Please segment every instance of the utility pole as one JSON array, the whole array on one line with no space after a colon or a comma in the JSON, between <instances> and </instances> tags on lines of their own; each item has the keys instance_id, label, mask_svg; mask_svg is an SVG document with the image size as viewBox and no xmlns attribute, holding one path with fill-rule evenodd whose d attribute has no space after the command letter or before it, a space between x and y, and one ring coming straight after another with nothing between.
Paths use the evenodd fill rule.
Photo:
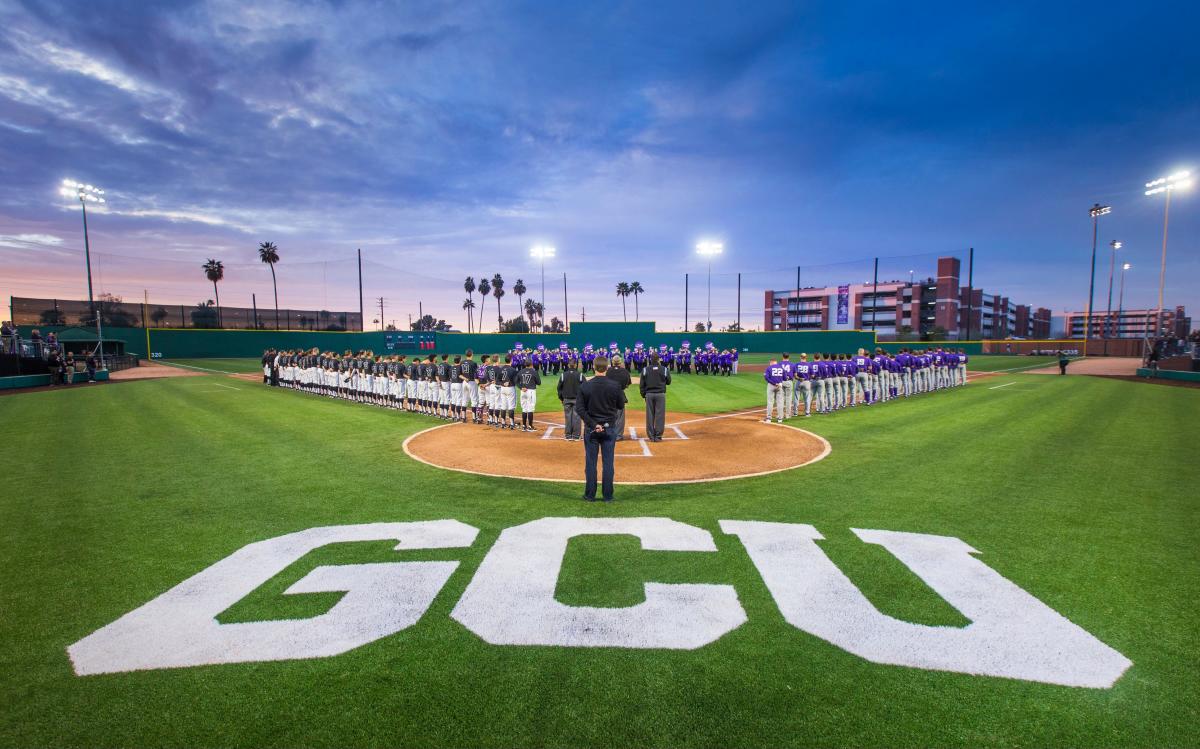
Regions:
<instances>
[{"instance_id":1,"label":"utility pole","mask_svg":"<svg viewBox=\"0 0 1200 749\"><path fill-rule=\"evenodd\" d=\"M737 323L738 331L741 332L741 275L740 271L737 275Z\"/></svg>"},{"instance_id":2,"label":"utility pole","mask_svg":"<svg viewBox=\"0 0 1200 749\"><path fill-rule=\"evenodd\" d=\"M685 272L685 303L684 326L684 332L688 332L688 301L689 279L688 274Z\"/></svg>"},{"instance_id":3,"label":"utility pole","mask_svg":"<svg viewBox=\"0 0 1200 749\"><path fill-rule=\"evenodd\" d=\"M360 306L360 330L365 330L365 318L363 302L362 264L361 250L360 247L357 251L358 277L358 286Z\"/></svg>"},{"instance_id":4,"label":"utility pole","mask_svg":"<svg viewBox=\"0 0 1200 749\"><path fill-rule=\"evenodd\" d=\"M563 276L564 311L564 332L569 332L569 310L567 294L567 275L564 271Z\"/></svg>"},{"instance_id":5,"label":"utility pole","mask_svg":"<svg viewBox=\"0 0 1200 749\"><path fill-rule=\"evenodd\" d=\"M800 319L801 319L800 287L801 281L801 267L798 265L796 269L796 287L797 321L797 329L801 329ZM790 323L788 306L785 301L784 320L784 330L790 330Z\"/></svg>"},{"instance_id":6,"label":"utility pole","mask_svg":"<svg viewBox=\"0 0 1200 749\"><path fill-rule=\"evenodd\" d=\"M876 310L878 299L878 258L874 258L874 269L871 318L872 333L876 333Z\"/></svg>"},{"instance_id":7,"label":"utility pole","mask_svg":"<svg viewBox=\"0 0 1200 749\"><path fill-rule=\"evenodd\" d=\"M382 296L377 299L380 313L379 317L380 325L381 332L385 327L384 312L384 304L385 300Z\"/></svg>"},{"instance_id":8,"label":"utility pole","mask_svg":"<svg viewBox=\"0 0 1200 749\"><path fill-rule=\"evenodd\" d=\"M973 306L973 298L974 294L973 281L973 246L969 250L968 288L967 336L967 340L972 340ZM910 286L911 284L911 273L910 275Z\"/></svg>"}]
</instances>

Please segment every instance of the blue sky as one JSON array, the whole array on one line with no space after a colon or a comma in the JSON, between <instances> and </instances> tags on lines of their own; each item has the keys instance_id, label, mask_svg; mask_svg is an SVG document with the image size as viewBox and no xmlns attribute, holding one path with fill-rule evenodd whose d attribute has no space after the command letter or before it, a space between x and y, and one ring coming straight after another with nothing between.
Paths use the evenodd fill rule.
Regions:
<instances>
[{"instance_id":1,"label":"blue sky","mask_svg":"<svg viewBox=\"0 0 1200 749\"><path fill-rule=\"evenodd\" d=\"M620 317L616 281L642 282L641 317L681 326L683 273L693 273L692 320L697 319L706 267L691 249L699 237L721 237L728 249L713 267L714 323L723 324L735 315L732 272L743 271L743 323L761 322L761 291L792 285L797 264L816 282L860 281L869 276L867 257L884 256L885 276L933 271L933 257L975 247L977 284L1035 306L1079 309L1086 300L1092 202L1112 204L1099 238L1125 242L1126 307L1156 303L1163 200L1142 196L1143 182L1182 167L1200 168L1200 6L1194 3L924 3L703 3L69 2L0 0L0 257L6 258L0 294L83 296L78 209L55 195L59 180L67 176L105 186L111 201L90 222L105 291L181 304L212 297L198 264L215 256L229 267L221 301L242 306L270 295L270 275L254 258L258 241L277 242L282 306L356 308L355 247L367 256L366 297L385 296L389 320L423 308L463 326L461 277L496 273L540 285L528 247L546 241L560 250L547 273L570 275L571 319ZM1200 190L1173 198L1166 301L1200 311ZM1100 253L1097 281L1101 299L1107 290L1107 254ZM561 315L560 292L548 292L550 313Z\"/></svg>"}]
</instances>

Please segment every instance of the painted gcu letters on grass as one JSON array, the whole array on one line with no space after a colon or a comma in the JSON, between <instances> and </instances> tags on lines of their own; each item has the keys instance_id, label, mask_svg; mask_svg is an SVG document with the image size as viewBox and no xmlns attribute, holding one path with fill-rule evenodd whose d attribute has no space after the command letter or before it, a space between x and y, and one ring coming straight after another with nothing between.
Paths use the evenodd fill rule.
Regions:
<instances>
[{"instance_id":1,"label":"painted gcu letters on grass","mask_svg":"<svg viewBox=\"0 0 1200 749\"><path fill-rule=\"evenodd\" d=\"M1132 662L973 557L977 552L959 539L925 534L852 529L860 540L886 549L972 623L964 627L917 625L882 614L819 548L820 532L808 524L721 520L720 528L741 541L784 617L794 627L872 662L1090 688L1110 688ZM338 542L395 540L397 550L460 548L472 546L478 530L455 520L320 527L252 543L67 648L77 675L217 664L324 657L340 654L403 630L419 620L460 563L447 560L317 566L284 593L346 592L328 612L308 619L221 624L218 615L314 549ZM645 583L645 601L634 606L617 608L569 606L556 601L554 592L569 539L582 535L633 535L646 551L717 552L709 531L665 518L545 518L503 530L450 615L486 642L497 645L694 649L710 644L748 620L732 585Z\"/></svg>"}]
</instances>

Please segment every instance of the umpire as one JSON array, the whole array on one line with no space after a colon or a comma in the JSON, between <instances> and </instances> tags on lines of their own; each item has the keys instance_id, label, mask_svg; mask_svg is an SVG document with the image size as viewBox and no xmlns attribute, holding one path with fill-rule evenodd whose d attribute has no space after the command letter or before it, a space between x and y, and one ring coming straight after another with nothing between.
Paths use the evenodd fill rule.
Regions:
<instances>
[{"instance_id":1,"label":"umpire","mask_svg":"<svg viewBox=\"0 0 1200 749\"><path fill-rule=\"evenodd\" d=\"M625 405L627 398L623 393L632 383L632 378L629 370L625 368L623 358L619 355L614 355L611 361L612 365L607 376L619 384L622 394L622 405L614 423L615 433L615 440L620 441L625 439L626 426L625 419Z\"/></svg>"},{"instance_id":2,"label":"umpire","mask_svg":"<svg viewBox=\"0 0 1200 749\"><path fill-rule=\"evenodd\" d=\"M666 388L671 384L671 375L668 369L660 364L660 355L656 352L651 352L649 362L640 374L639 390L645 402L646 430L651 442L661 442L665 425Z\"/></svg>"},{"instance_id":3,"label":"umpire","mask_svg":"<svg viewBox=\"0 0 1200 749\"><path fill-rule=\"evenodd\" d=\"M580 416L576 413L576 405L581 387L584 381L578 367L578 361L572 360L568 362L568 368L561 373L557 385L557 395L562 404L564 413L565 437L566 441L579 441L582 437Z\"/></svg>"},{"instance_id":4,"label":"umpire","mask_svg":"<svg viewBox=\"0 0 1200 749\"><path fill-rule=\"evenodd\" d=\"M583 500L596 501L597 478L596 473L596 460L599 453L603 460L602 497L607 503L613 499L615 437L615 419L624 406L625 397L621 385L609 375L609 360L604 357L597 357L593 363L596 376L582 384L576 404L576 412L585 424L585 489Z\"/></svg>"}]
</instances>

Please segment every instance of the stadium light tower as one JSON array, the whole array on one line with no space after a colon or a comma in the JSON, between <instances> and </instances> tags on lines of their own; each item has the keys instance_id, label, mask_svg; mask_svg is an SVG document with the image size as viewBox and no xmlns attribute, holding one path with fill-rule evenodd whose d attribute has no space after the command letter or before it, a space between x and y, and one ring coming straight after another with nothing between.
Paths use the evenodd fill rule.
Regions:
<instances>
[{"instance_id":1,"label":"stadium light tower","mask_svg":"<svg viewBox=\"0 0 1200 749\"><path fill-rule=\"evenodd\" d=\"M1107 338L1111 335L1110 330L1112 323L1112 311L1111 307L1115 262L1115 252L1122 247L1122 242L1113 239L1110 243L1111 250L1110 255L1110 273L1109 278L1105 325L1103 331L1103 335L1105 339L1104 350L1104 354L1107 355Z\"/></svg>"},{"instance_id":2,"label":"stadium light tower","mask_svg":"<svg viewBox=\"0 0 1200 749\"><path fill-rule=\"evenodd\" d=\"M105 204L104 190L90 184L81 183L70 179L63 179L59 194L65 197L78 199L81 205L85 243L85 257L87 276L89 310L96 322L98 339L97 344L101 353L101 363L103 368L102 324L94 302L92 274L90 263L90 247L87 222L86 207L88 202L100 204Z\"/></svg>"},{"instance_id":3,"label":"stadium light tower","mask_svg":"<svg viewBox=\"0 0 1200 749\"><path fill-rule=\"evenodd\" d=\"M545 286L545 262L546 258L554 258L556 255L556 248L552 246L542 245L534 246L530 251L530 255L535 258L541 260L541 283L542 291L540 303L546 305ZM544 311L539 317L539 324L540 332L544 332Z\"/></svg>"},{"instance_id":4,"label":"stadium light tower","mask_svg":"<svg viewBox=\"0 0 1200 749\"><path fill-rule=\"evenodd\" d=\"M1085 320L1084 356L1086 356L1087 345L1090 337L1090 325L1093 312L1095 266L1097 246L1098 218L1111 212L1111 206L1102 206L1095 202L1089 213L1093 220L1093 246L1091 256L1091 264L1089 294Z\"/></svg>"},{"instance_id":5,"label":"stadium light tower","mask_svg":"<svg viewBox=\"0 0 1200 749\"><path fill-rule=\"evenodd\" d=\"M711 332L712 325L711 318L711 273L712 257L723 253L724 248L723 243L717 241L705 240L697 243L696 248L696 252L700 255L706 257L708 262L707 285L707 331Z\"/></svg>"},{"instance_id":6,"label":"stadium light tower","mask_svg":"<svg viewBox=\"0 0 1200 749\"><path fill-rule=\"evenodd\" d=\"M1163 296L1165 277L1165 264L1168 232L1169 210L1172 192L1177 189L1188 189L1195 183L1189 171L1183 170L1168 176L1159 178L1145 184L1145 195L1150 196L1165 192L1166 196L1164 212L1164 225L1156 323L1156 336L1161 335L1161 326L1163 303Z\"/></svg>"},{"instance_id":7,"label":"stadium light tower","mask_svg":"<svg viewBox=\"0 0 1200 749\"><path fill-rule=\"evenodd\" d=\"M1116 327L1117 333L1117 337L1120 337L1120 323L1123 312L1123 295L1125 272L1131 268L1131 263L1124 263L1122 267L1122 271L1119 284L1120 288L1118 306L1118 315Z\"/></svg>"}]
</instances>

